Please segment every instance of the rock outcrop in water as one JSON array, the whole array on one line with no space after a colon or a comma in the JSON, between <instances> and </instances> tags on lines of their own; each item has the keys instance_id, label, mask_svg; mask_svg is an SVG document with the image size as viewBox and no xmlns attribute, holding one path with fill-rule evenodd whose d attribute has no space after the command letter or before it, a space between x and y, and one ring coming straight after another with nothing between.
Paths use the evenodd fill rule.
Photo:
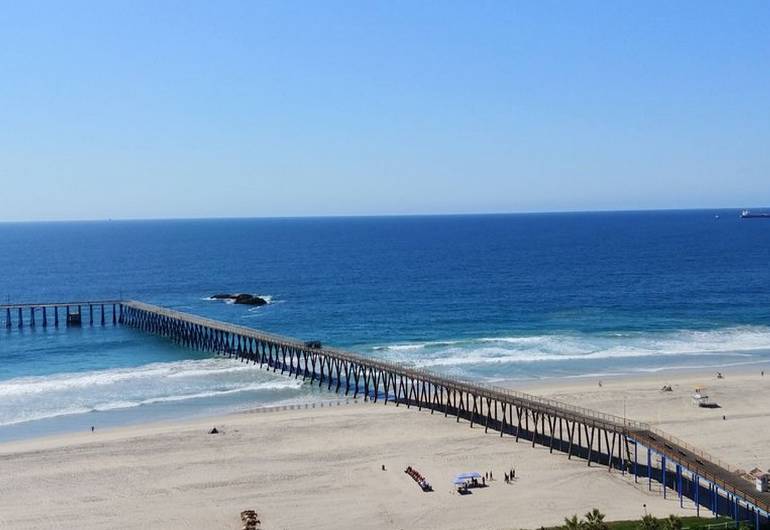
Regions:
<instances>
[{"instance_id":1,"label":"rock outcrop in water","mask_svg":"<svg viewBox=\"0 0 770 530\"><path fill-rule=\"evenodd\" d=\"M263 298L256 295L240 293L238 294L216 294L210 297L212 300L229 300L236 304L244 305L259 306L267 305L268 301Z\"/></svg>"}]
</instances>

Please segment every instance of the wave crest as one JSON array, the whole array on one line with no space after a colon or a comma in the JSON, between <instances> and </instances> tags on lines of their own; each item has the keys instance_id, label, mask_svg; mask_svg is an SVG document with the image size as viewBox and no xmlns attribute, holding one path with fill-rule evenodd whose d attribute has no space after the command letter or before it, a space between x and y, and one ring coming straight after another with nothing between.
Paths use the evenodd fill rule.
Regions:
<instances>
[{"instance_id":1,"label":"wave crest","mask_svg":"<svg viewBox=\"0 0 770 530\"><path fill-rule=\"evenodd\" d=\"M23 377L0 382L0 426L70 415L132 408L162 403L181 402L198 399L220 399L231 395L257 392L256 396L250 396L244 399L265 402L286 396L285 392L296 392L302 385L302 381L271 374L257 366L234 359L209 358L198 360L187 360L164 363L154 363L132 368L123 368L77 373L63 373L45 377Z\"/></svg>"},{"instance_id":2,"label":"wave crest","mask_svg":"<svg viewBox=\"0 0 770 530\"><path fill-rule=\"evenodd\" d=\"M759 352L770 352L770 328L761 326L739 326L706 331L686 330L663 332L565 333L546 335L487 337L457 341L441 341L398 344L377 347L378 351L385 351L396 360L412 362L420 367L509 364L599 360L604 359L624 359L648 357L700 356L711 357L716 356L747 357Z\"/></svg>"}]
</instances>

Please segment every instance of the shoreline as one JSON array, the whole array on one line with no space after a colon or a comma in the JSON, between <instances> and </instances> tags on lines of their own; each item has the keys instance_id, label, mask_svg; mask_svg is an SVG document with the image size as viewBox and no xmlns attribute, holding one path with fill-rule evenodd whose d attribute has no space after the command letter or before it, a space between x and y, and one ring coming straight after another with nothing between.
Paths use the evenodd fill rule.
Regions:
<instances>
[{"instance_id":1,"label":"shoreline","mask_svg":"<svg viewBox=\"0 0 770 530\"><path fill-rule=\"evenodd\" d=\"M764 370L766 375L770 375L770 359L694 367L685 366L679 367L669 367L653 370L640 370L636 372L612 373L596 373L581 375L567 375L559 377L546 377L535 379L510 380L505 378L494 385L508 387L528 393L536 393L544 388L552 388L559 383L568 382L567 387L595 384L600 380L604 382L646 382L667 380L666 376L672 376L672 380L692 377L696 376L706 378L713 377L716 372L741 376L759 374ZM515 387L509 383L516 383Z\"/></svg>"},{"instance_id":2,"label":"shoreline","mask_svg":"<svg viewBox=\"0 0 770 530\"><path fill-rule=\"evenodd\" d=\"M213 427L238 420L247 415L268 415L286 412L312 412L359 405L370 405L361 399L321 400L304 403L286 404L253 408L215 415L206 415L182 418L174 420L161 419L97 429L93 432L87 431L77 431L57 432L28 438L0 441L0 457L30 450L38 451L73 444L84 444L117 440L140 433L146 435L193 428Z\"/></svg>"},{"instance_id":3,"label":"shoreline","mask_svg":"<svg viewBox=\"0 0 770 530\"><path fill-rule=\"evenodd\" d=\"M85 432L61 434L0 444L0 472L9 479L0 488L0 526L34 529L43 525L38 512L82 529L107 527L236 528L239 511L256 509L266 528L536 528L561 524L564 518L596 507L615 520L640 518L644 504L648 512L660 517L670 514L695 515L694 505L687 501L681 509L674 494L664 501L658 488L650 492L629 476L556 453L492 431L425 410L349 400L349 404L251 410L221 416L164 421ZM725 370L723 379L711 381L707 373L667 376L673 392L661 392L659 374L640 379L604 379L601 388L593 380L571 385L542 385L524 390L614 414L627 395L635 396L628 404L629 416L641 420L652 415L655 425L739 467L770 467L770 435L755 427L770 420L770 375ZM493 470L497 479L489 486L462 497L453 492L450 481L459 472ZM723 409L701 409L688 403L691 384L706 380L709 392ZM418 470L433 485L434 493L423 493L403 470L409 465ZM501 478L509 468L516 467L516 482L507 485ZM215 425L221 434L208 434Z\"/></svg>"},{"instance_id":4,"label":"shoreline","mask_svg":"<svg viewBox=\"0 0 770 530\"><path fill-rule=\"evenodd\" d=\"M712 380L716 371L720 371L726 376L730 375L743 377L758 374L763 370L770 378L770 360L760 360L737 364L716 366L708 369L688 367L674 368L666 368L653 372L610 374L567 375L559 377L546 377L534 379L503 379L492 382L481 381L480 383L533 395L559 400L558 395L567 392L582 392L590 390L600 382L612 388L618 385L647 385L656 383L660 386L670 381L691 380L695 378L704 381ZM144 421L128 421L124 423L111 423L99 432L126 430L145 426L183 424L200 421L206 421L256 412L266 409L313 406L338 401L353 401L352 397L339 396L323 389L298 399L288 399L257 407L241 407L217 413L188 413L178 419L170 419L166 417L154 418ZM65 427L59 428L54 427L48 430L42 429L43 433L5 439L0 439L0 454L6 445L44 439L73 436L85 431ZM42 421L56 420L61 423L67 417L72 418L79 416L84 419L88 414L72 414L15 424L24 427ZM13 426L7 425L0 428L10 430ZM644 420L628 415L629 419ZM607 410L600 411L623 416ZM82 425L90 422L81 420Z\"/></svg>"}]
</instances>

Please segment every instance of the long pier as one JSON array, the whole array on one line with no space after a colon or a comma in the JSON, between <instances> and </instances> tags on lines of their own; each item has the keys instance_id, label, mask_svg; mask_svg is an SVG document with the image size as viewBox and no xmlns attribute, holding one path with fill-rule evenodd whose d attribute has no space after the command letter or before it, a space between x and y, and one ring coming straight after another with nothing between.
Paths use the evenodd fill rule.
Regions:
<instances>
[{"instance_id":1,"label":"long pier","mask_svg":"<svg viewBox=\"0 0 770 530\"><path fill-rule=\"evenodd\" d=\"M10 322L11 315L28 311L77 307L97 308L97 324L104 324L104 307L112 309L112 322L165 337L185 347L235 357L289 377L299 378L329 390L369 401L428 410L484 427L485 433L491 429L520 441L547 447L550 453L557 452L585 460L588 465L606 466L608 470L630 475L636 483L645 480L650 491L654 482L660 484L663 496L675 495L681 506L686 498L694 502L697 515L703 508L715 515L728 515L738 521L753 523L756 529L770 526L770 493L760 492L729 465L699 449L648 424L537 396L448 376L429 371L298 340L135 301L112 301L6 306L6 327L23 326L25 321Z\"/></svg>"}]
</instances>

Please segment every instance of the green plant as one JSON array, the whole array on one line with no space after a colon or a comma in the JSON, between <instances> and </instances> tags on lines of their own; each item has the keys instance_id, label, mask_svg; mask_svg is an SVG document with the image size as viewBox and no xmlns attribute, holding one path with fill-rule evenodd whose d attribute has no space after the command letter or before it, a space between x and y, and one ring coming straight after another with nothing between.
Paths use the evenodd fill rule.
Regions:
<instances>
[{"instance_id":1,"label":"green plant","mask_svg":"<svg viewBox=\"0 0 770 530\"><path fill-rule=\"evenodd\" d=\"M683 522L681 517L671 514L667 518L663 520L662 525L664 530L682 530L683 526Z\"/></svg>"},{"instance_id":2,"label":"green plant","mask_svg":"<svg viewBox=\"0 0 770 530\"><path fill-rule=\"evenodd\" d=\"M598 510L599 509L594 508L589 512L585 514L585 519L584 528L587 530L607 530L607 523L604 521L605 515Z\"/></svg>"},{"instance_id":3,"label":"green plant","mask_svg":"<svg viewBox=\"0 0 770 530\"><path fill-rule=\"evenodd\" d=\"M564 521L565 522L564 529L567 530L582 530L584 523L578 519L576 514L569 518L565 518Z\"/></svg>"},{"instance_id":4,"label":"green plant","mask_svg":"<svg viewBox=\"0 0 770 530\"><path fill-rule=\"evenodd\" d=\"M655 517L647 513L641 520L638 526L638 530L661 530L661 525L659 520Z\"/></svg>"}]
</instances>

